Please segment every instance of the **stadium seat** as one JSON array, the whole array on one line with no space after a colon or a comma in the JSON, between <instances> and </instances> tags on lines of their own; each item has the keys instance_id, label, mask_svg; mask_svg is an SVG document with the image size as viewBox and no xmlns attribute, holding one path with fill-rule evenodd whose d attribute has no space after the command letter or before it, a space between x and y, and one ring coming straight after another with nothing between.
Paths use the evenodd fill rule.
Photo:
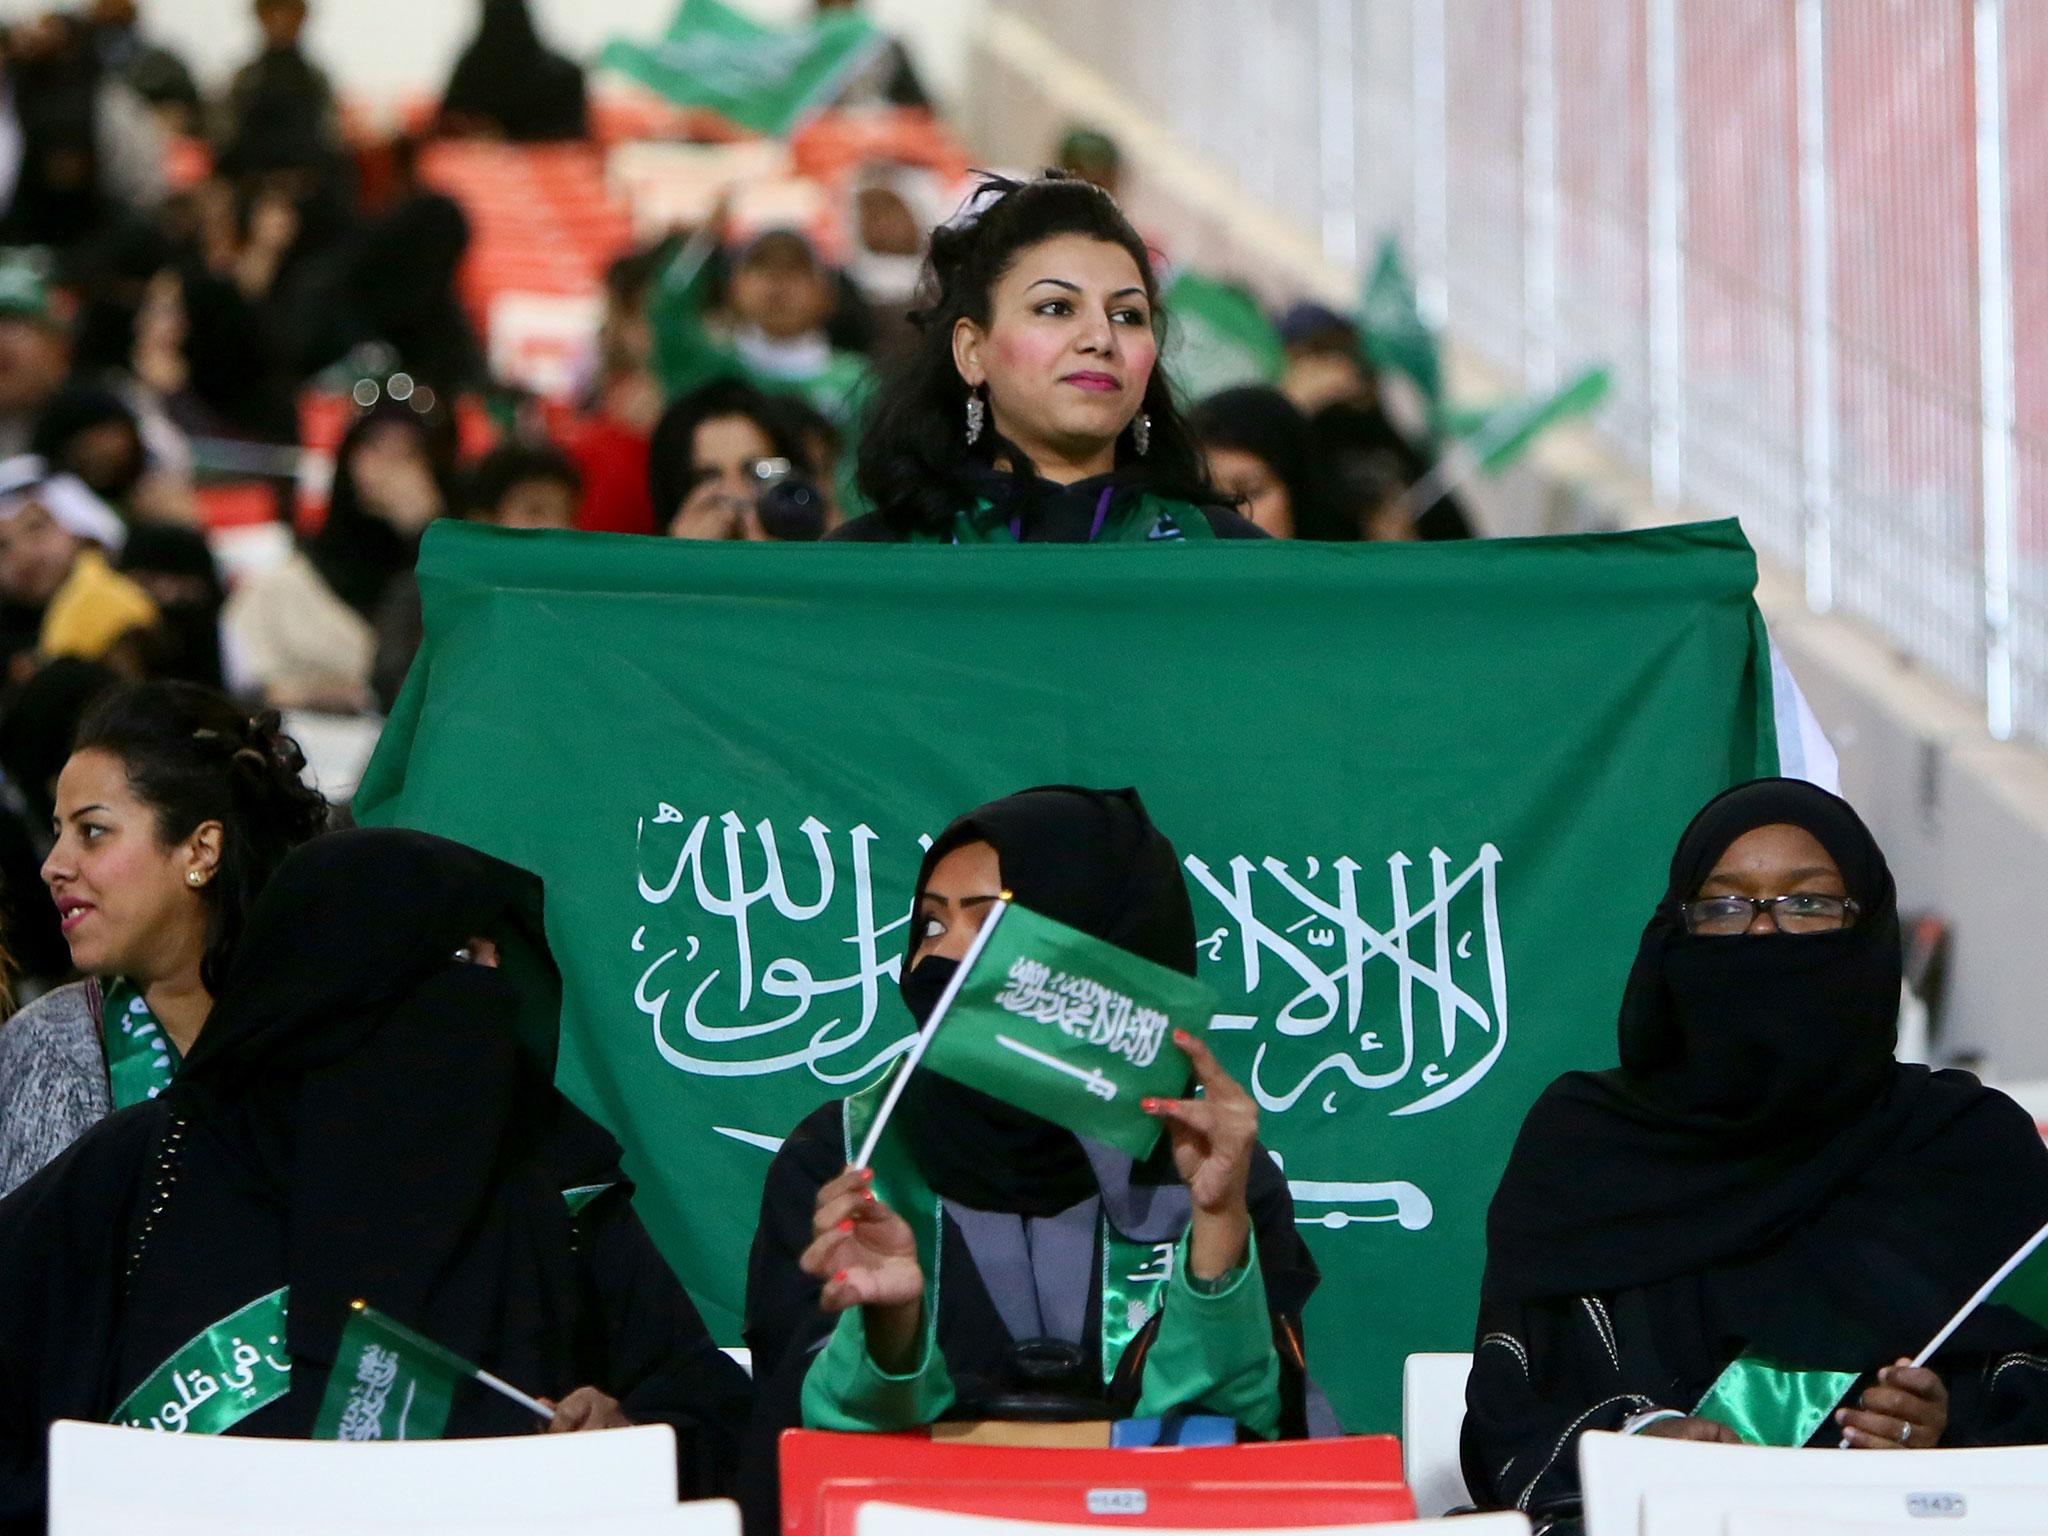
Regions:
<instances>
[{"instance_id":1,"label":"stadium seat","mask_svg":"<svg viewBox=\"0 0 2048 1536\"><path fill-rule=\"evenodd\" d=\"M901 1505L870 1502L859 1507L854 1536L1071 1536L1094 1536L1110 1523L1056 1524L998 1517L961 1515ZM1431 1519L1327 1525L1272 1525L1257 1527L1229 1527L1230 1536L1400 1536L1404 1533L1440 1532L1442 1536L1529 1536L1529 1519L1517 1512L1462 1518L1456 1526L1446 1529L1443 1521ZM1215 1536L1216 1527L1175 1530L1149 1526L1155 1536Z\"/></svg>"},{"instance_id":2,"label":"stadium seat","mask_svg":"<svg viewBox=\"0 0 2048 1536\"><path fill-rule=\"evenodd\" d=\"M286 1527L291 1510L332 1522L459 1522L510 1519L586 1522L607 1516L667 1512L677 1506L675 1432L665 1424L589 1434L367 1445L230 1436L186 1436L74 1421L57 1421L49 1432L50 1536L77 1536L109 1528L98 1520L112 1504L149 1506L126 1530L142 1530L176 1517L210 1521L216 1532Z\"/></svg>"},{"instance_id":3,"label":"stadium seat","mask_svg":"<svg viewBox=\"0 0 2048 1536\"><path fill-rule=\"evenodd\" d=\"M561 1516L494 1514L487 1519L420 1521L404 1515L355 1516L327 1514L289 1506L276 1514L219 1519L191 1514L163 1517L155 1504L104 1501L75 1510L65 1524L51 1526L69 1536L131 1536L146 1530L153 1536L562 1536L565 1527ZM738 1506L727 1499L669 1505L664 1509L576 1516L572 1528L579 1536L741 1536Z\"/></svg>"},{"instance_id":4,"label":"stadium seat","mask_svg":"<svg viewBox=\"0 0 2048 1536\"><path fill-rule=\"evenodd\" d=\"M1772 1449L1594 1432L1580 1438L1579 1461L1588 1536L1738 1536L1741 1519L1786 1514L1800 1517L1809 1531L1820 1516L1851 1523L1857 1531L1939 1530L1950 1536L1991 1536L2013 1527L2039 1531L2048 1505L2048 1447L1943 1450L1890 1454Z\"/></svg>"},{"instance_id":5,"label":"stadium seat","mask_svg":"<svg viewBox=\"0 0 2048 1536\"><path fill-rule=\"evenodd\" d=\"M1470 1502L1460 1462L1460 1435L1465 1412L1465 1391L1473 1360L1471 1353L1420 1353L1407 1356L1403 1376L1402 1444L1404 1476L1413 1494L1419 1516L1437 1516Z\"/></svg>"},{"instance_id":6,"label":"stadium seat","mask_svg":"<svg viewBox=\"0 0 2048 1536\"><path fill-rule=\"evenodd\" d=\"M857 1507L874 1501L961 1513L1058 1522L1103 1517L1115 1525L1210 1530L1325 1525L1413 1518L1415 1504L1401 1478L1398 1443L1389 1435L1202 1448L1062 1449L935 1442L925 1434L844 1434L792 1429L780 1441L783 1536L854 1536Z\"/></svg>"}]
</instances>

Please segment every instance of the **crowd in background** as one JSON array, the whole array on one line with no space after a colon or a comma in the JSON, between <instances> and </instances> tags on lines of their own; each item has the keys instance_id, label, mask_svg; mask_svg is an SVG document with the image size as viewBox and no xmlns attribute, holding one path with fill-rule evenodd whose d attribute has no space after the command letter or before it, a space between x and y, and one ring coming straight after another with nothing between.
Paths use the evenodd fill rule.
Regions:
<instances>
[{"instance_id":1,"label":"crowd in background","mask_svg":"<svg viewBox=\"0 0 2048 1536\"><path fill-rule=\"evenodd\" d=\"M603 270L601 313L564 397L548 401L491 370L487 320L462 282L474 252L475 210L436 184L426 165L452 139L532 146L586 141L595 130L584 68L546 46L523 0L479 0L476 30L438 100L394 130L371 130L305 47L309 0L252 0L261 46L217 94L202 90L189 63L154 38L139 0L94 0L11 26L0 39L7 95L0 116L0 764L9 814L0 818L1 919L29 995L70 972L36 869L47 847L52 781L80 712L115 678L182 678L273 708L366 717L391 706L421 637L415 556L435 519L699 539L815 540L864 511L852 468L874 379L908 345L929 234L960 206L961 177L874 149L849 174L844 240L729 189L702 219L633 233ZM1332 540L1462 537L1472 531L1454 498L1412 515L1403 496L1438 457L1427 433L1394 423L1351 320L1313 303L1270 317L1287 351L1281 379L1188 402L1215 498L1274 536ZM926 115L930 101L907 52L894 40L837 94L839 111ZM1116 193L1121 171L1116 143L1080 126L1049 150L1065 171ZM269 543L247 539L249 497Z\"/></svg>"}]
</instances>

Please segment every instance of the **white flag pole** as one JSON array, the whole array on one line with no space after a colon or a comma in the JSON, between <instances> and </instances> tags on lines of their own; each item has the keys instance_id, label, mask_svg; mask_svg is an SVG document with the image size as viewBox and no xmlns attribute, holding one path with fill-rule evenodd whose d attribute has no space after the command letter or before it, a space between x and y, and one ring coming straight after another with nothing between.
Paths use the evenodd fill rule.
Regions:
<instances>
[{"instance_id":1,"label":"white flag pole","mask_svg":"<svg viewBox=\"0 0 2048 1536\"><path fill-rule=\"evenodd\" d=\"M555 1416L555 1411L539 1400L522 1392L487 1370L478 1367L473 1370L473 1378L480 1384L496 1392L542 1419L552 1421Z\"/></svg>"},{"instance_id":2,"label":"white flag pole","mask_svg":"<svg viewBox=\"0 0 2048 1536\"><path fill-rule=\"evenodd\" d=\"M1985 1301L1998 1286L2048 1239L2048 1225L2044 1225L1978 1289L1970 1299L1943 1327L1930 1343L1921 1350L1911 1363L1916 1367L1924 1366L1929 1359Z\"/></svg>"},{"instance_id":3,"label":"white flag pole","mask_svg":"<svg viewBox=\"0 0 2048 1536\"><path fill-rule=\"evenodd\" d=\"M916 1070L934 1034L1013 899L1006 890L995 902L933 1010L932 1014L896 1074L856 1157L854 1166L861 1169L869 1166L884 1129L892 1115L912 1072Z\"/></svg>"}]
</instances>

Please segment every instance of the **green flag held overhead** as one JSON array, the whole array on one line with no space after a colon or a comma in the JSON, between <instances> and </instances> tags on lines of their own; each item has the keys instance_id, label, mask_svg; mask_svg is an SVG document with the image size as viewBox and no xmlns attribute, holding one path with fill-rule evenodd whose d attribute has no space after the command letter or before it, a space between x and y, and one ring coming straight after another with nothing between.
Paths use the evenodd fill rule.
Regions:
<instances>
[{"instance_id":1,"label":"green flag held overhead","mask_svg":"<svg viewBox=\"0 0 2048 1536\"><path fill-rule=\"evenodd\" d=\"M1162 295L1162 305L1171 317L1167 362L1175 381L1190 400L1202 400L1222 390L1244 385L1277 383L1285 369L1286 355L1280 335L1248 289L1190 270L1181 270Z\"/></svg>"},{"instance_id":2,"label":"green flag held overhead","mask_svg":"<svg viewBox=\"0 0 2048 1536\"><path fill-rule=\"evenodd\" d=\"M718 0L685 0L664 40L649 47L619 38L600 53L599 67L626 77L679 106L709 108L749 131L771 137L784 135L832 103L847 80L885 43L885 37L855 10L832 11L789 31L764 25Z\"/></svg>"},{"instance_id":3,"label":"green flag held overhead","mask_svg":"<svg viewBox=\"0 0 2048 1536\"><path fill-rule=\"evenodd\" d=\"M478 1368L439 1345L357 1301L343 1329L338 1351L311 1437L320 1440L367 1441L431 1440L440 1438L449 1415L456 1385L477 1376Z\"/></svg>"},{"instance_id":4,"label":"green flag held overhead","mask_svg":"<svg viewBox=\"0 0 2048 1536\"><path fill-rule=\"evenodd\" d=\"M1610 370L1598 366L1586 368L1552 393L1502 403L1485 409L1456 412L1446 425L1460 439L1481 473L1496 476L1516 462L1545 431L1564 422L1593 412L1605 399L1611 384Z\"/></svg>"},{"instance_id":5,"label":"green flag held overhead","mask_svg":"<svg viewBox=\"0 0 2048 1536\"><path fill-rule=\"evenodd\" d=\"M1179 1097L1189 1081L1189 1063L1171 1040L1175 1030L1204 1035L1217 1008L1217 995L1208 985L1026 909L1006 906L931 1037L921 1065L1141 1160L1151 1152L1161 1127L1139 1107L1146 1097Z\"/></svg>"}]
</instances>

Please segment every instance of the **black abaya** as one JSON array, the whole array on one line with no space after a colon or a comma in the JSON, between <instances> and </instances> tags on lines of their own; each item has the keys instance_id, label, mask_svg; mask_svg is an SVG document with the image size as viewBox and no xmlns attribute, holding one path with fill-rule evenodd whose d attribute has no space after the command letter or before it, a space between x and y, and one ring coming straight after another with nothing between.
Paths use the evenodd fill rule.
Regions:
<instances>
[{"instance_id":1,"label":"black abaya","mask_svg":"<svg viewBox=\"0 0 2048 1536\"><path fill-rule=\"evenodd\" d=\"M1689 1413L1735 1357L1756 1352L1794 1370L1872 1371L1914 1354L2048 1215L2048 1152L2026 1113L1970 1076L1894 1062L1901 955L1894 883L1874 840L1846 803L1806 783L1770 779L1729 790L1701 811L1675 853L1667 893L1647 926L1621 1009L1619 1070L1562 1076L1531 1109L1489 1214L1487 1259L1463 1441L1465 1477L1481 1505L1539 1510L1577 1497L1576 1437L1657 1408ZM1840 932L1717 937L1687 933L1681 910L1737 837L1776 823L1804 828L1828 850L1861 912ZM2048 1441L2048 1336L2009 1311L1983 1311L1932 1361L1951 1394L1948 1445ZM1834 1444L1840 1430L1825 1422L1813 1442Z\"/></svg>"}]
</instances>

